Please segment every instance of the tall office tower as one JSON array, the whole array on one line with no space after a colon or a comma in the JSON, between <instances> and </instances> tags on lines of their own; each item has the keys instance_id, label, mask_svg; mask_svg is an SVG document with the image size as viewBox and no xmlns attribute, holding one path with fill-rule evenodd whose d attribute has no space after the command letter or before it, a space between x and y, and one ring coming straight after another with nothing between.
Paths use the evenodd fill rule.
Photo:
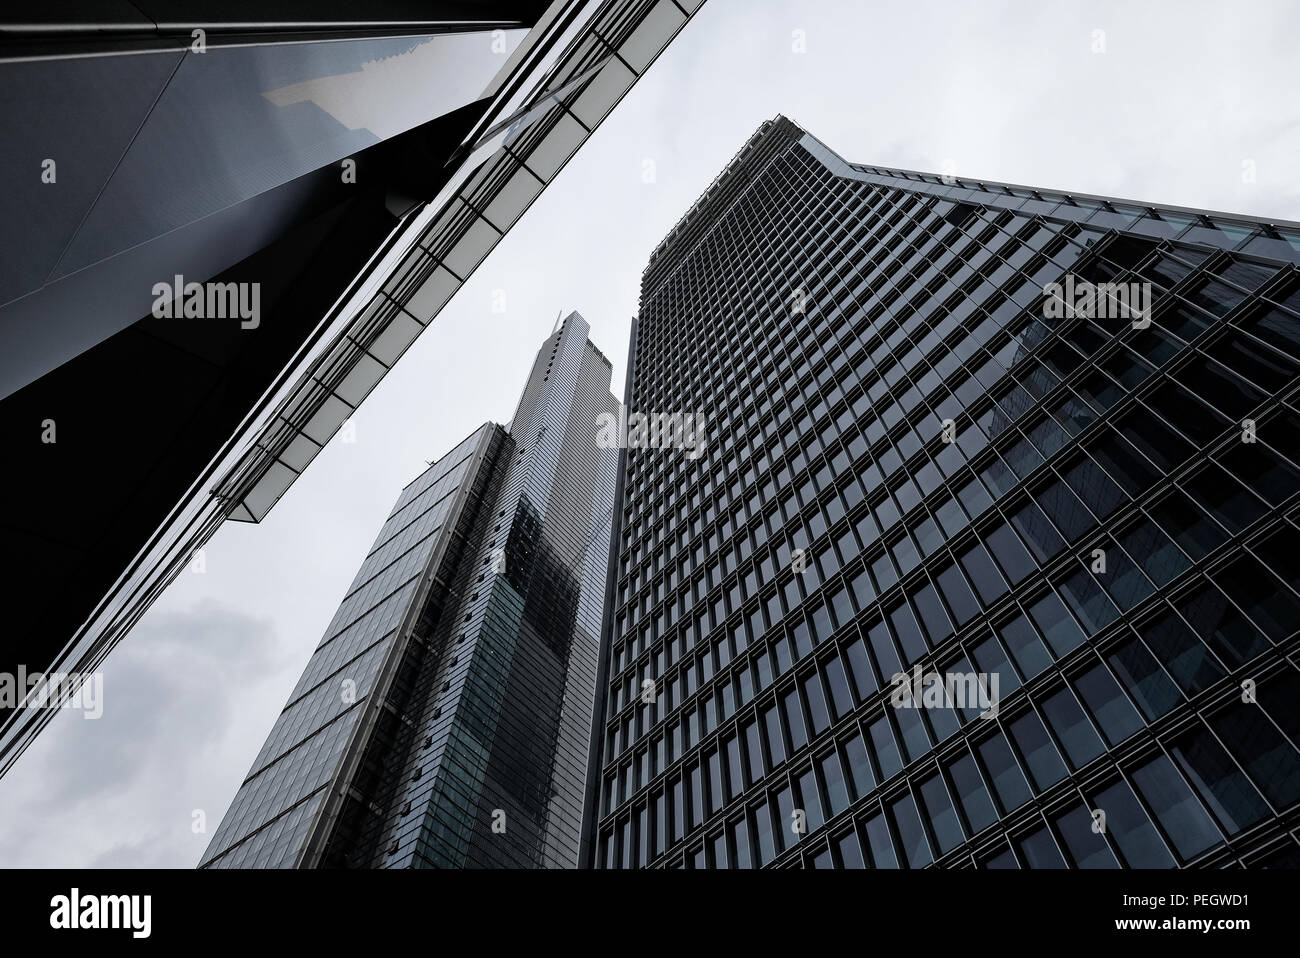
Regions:
<instances>
[{"instance_id":1,"label":"tall office tower","mask_svg":"<svg viewBox=\"0 0 1300 958\"><path fill-rule=\"evenodd\" d=\"M484 425L404 489L203 858L203 867L575 867L579 862L607 577L618 452L598 445L598 417L615 412L610 363L587 339L588 324L573 312L542 346L510 426Z\"/></svg>"},{"instance_id":2,"label":"tall office tower","mask_svg":"<svg viewBox=\"0 0 1300 958\"><path fill-rule=\"evenodd\" d=\"M634 448L624 468L595 861L600 867L1168 867L1300 864L1300 682L1295 663L1300 623L1296 376L1300 353L1300 230L1288 224L850 164L781 116L763 125L654 253L644 276L626 389L630 411L707 413L704 456Z\"/></svg>"},{"instance_id":3,"label":"tall office tower","mask_svg":"<svg viewBox=\"0 0 1300 958\"><path fill-rule=\"evenodd\" d=\"M0 13L0 128L11 132L0 147L0 409L0 499L24 505L0 518L0 540L23 560L6 571L9 613L0 672L91 674L224 521L259 522L697 10L704 0L395 0L231 3L218 0L85 0L75 4L5 4ZM0 705L0 776L6 772L55 711ZM95 496L79 495L83 477L94 474Z\"/></svg>"}]
</instances>

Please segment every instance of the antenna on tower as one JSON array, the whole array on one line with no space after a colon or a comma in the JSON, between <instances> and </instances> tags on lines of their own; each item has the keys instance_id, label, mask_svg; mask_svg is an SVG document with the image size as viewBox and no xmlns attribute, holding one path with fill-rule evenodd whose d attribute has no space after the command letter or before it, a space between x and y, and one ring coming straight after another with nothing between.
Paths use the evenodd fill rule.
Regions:
<instances>
[{"instance_id":1,"label":"antenna on tower","mask_svg":"<svg viewBox=\"0 0 1300 958\"><path fill-rule=\"evenodd\" d=\"M557 314L557 317L553 326L552 334L554 333L559 326L560 320L563 314L563 308L561 308Z\"/></svg>"}]
</instances>

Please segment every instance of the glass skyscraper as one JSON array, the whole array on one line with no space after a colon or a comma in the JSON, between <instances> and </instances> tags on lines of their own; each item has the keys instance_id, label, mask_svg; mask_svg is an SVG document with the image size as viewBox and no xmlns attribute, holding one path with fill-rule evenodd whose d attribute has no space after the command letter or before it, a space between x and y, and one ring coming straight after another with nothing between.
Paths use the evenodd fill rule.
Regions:
<instances>
[{"instance_id":1,"label":"glass skyscraper","mask_svg":"<svg viewBox=\"0 0 1300 958\"><path fill-rule=\"evenodd\" d=\"M630 411L701 413L707 422L704 456L632 448L621 463L605 716L599 731L599 800L591 863L598 867L1156 868L1300 865L1300 677L1297 673L1300 305L1300 229L1295 225L850 164L782 116L764 124L650 257L631 341L626 400ZM927 677L975 677L989 701L958 700L956 685L933 696Z\"/></svg>"},{"instance_id":2,"label":"glass skyscraper","mask_svg":"<svg viewBox=\"0 0 1300 958\"><path fill-rule=\"evenodd\" d=\"M540 350L509 428L486 423L404 489L206 852L201 867L575 867L580 861L600 652L618 453L597 443L598 422L615 412L610 363L588 340L588 324L575 312L562 321Z\"/></svg>"}]
</instances>

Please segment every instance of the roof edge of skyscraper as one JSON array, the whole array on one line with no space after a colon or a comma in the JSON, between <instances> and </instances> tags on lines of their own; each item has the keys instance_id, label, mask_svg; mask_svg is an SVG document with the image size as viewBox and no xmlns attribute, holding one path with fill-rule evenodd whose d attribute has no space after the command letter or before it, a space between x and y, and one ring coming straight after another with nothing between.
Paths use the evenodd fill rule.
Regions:
<instances>
[{"instance_id":1,"label":"roof edge of skyscraper","mask_svg":"<svg viewBox=\"0 0 1300 958\"><path fill-rule=\"evenodd\" d=\"M849 161L814 135L806 132L807 136L829 153L837 157L855 172L894 178L905 182L899 183L900 188L933 195L936 189L967 190L977 193L989 193L995 196L1033 194L1040 196L1059 195L1073 200L1126 205L1145 208L1157 208L1168 211L1250 224L1264 223L1293 229L1300 228L1300 221L1248 213L1235 212L1206 207L1185 206L1153 200L1139 200L1131 197L1092 193L1063 187L1044 187L952 174L942 174ZM917 185L908 186L908 181Z\"/></svg>"},{"instance_id":2,"label":"roof edge of skyscraper","mask_svg":"<svg viewBox=\"0 0 1300 958\"><path fill-rule=\"evenodd\" d=\"M973 200L988 205L984 195L1017 197L1021 202L1053 195L1094 203L1117 203L1145 208L1156 206L1172 212L1234 222L1245 226L1258 222L1293 229L1300 228L1300 221L1231 212L1202 207L1190 207L1097 194L1062 188L1043 188L1014 183L917 171L849 161L815 135L780 113L771 120L764 121L653 251L643 272L642 297L652 293L671 271L669 254L685 255L710 228L779 149L806 138L853 173L892 179L898 187L920 194L935 195L956 201ZM757 151L768 147L769 155L757 156ZM775 140L780 133L788 134L790 139ZM747 161L756 156L758 163Z\"/></svg>"},{"instance_id":3,"label":"roof edge of skyscraper","mask_svg":"<svg viewBox=\"0 0 1300 958\"><path fill-rule=\"evenodd\" d=\"M771 119L764 121L747 140L654 249L643 272L643 284L662 277L664 264L670 253L683 251L706 233L708 229L752 180L757 171L779 151L806 134L803 127L779 113Z\"/></svg>"}]
</instances>

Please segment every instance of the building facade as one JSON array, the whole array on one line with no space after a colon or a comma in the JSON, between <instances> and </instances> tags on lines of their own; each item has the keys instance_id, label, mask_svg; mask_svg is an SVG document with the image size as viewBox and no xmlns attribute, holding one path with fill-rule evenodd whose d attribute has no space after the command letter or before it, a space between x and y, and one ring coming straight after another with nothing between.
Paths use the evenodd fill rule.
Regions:
<instances>
[{"instance_id":1,"label":"building facade","mask_svg":"<svg viewBox=\"0 0 1300 958\"><path fill-rule=\"evenodd\" d=\"M630 449L622 466L605 720L599 731L599 809L591 862L597 867L1157 868L1300 865L1300 677L1297 673L1300 307L1300 230L1294 225L849 164L786 118L766 122L656 250L645 272L629 358L626 401L631 411L705 415L707 443L698 459L665 448Z\"/></svg>"},{"instance_id":2,"label":"building facade","mask_svg":"<svg viewBox=\"0 0 1300 958\"><path fill-rule=\"evenodd\" d=\"M599 422L616 410L609 361L587 340L588 324L573 312L541 347L509 428L487 423L432 466L403 491L203 858L202 867L576 867L580 860L600 654L618 452L597 444Z\"/></svg>"}]
</instances>

